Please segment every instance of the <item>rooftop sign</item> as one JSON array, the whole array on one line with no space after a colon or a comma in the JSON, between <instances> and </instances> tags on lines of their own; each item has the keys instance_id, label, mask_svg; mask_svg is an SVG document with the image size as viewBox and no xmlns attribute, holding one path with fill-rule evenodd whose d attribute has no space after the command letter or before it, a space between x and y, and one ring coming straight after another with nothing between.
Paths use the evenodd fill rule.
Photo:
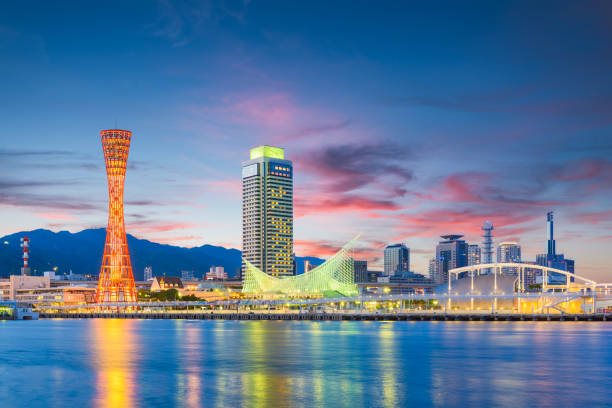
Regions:
<instances>
[{"instance_id":1,"label":"rooftop sign","mask_svg":"<svg viewBox=\"0 0 612 408\"><path fill-rule=\"evenodd\" d=\"M284 149L282 148L267 146L263 145L250 150L250 160L262 157L274 158L279 159L284 159Z\"/></svg>"}]
</instances>

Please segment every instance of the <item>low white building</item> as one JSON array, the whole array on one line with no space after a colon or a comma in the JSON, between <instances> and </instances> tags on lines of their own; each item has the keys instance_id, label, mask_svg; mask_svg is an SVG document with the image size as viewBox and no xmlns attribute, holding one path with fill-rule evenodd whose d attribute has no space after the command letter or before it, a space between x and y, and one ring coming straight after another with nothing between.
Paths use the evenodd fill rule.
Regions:
<instances>
[{"instance_id":1,"label":"low white building","mask_svg":"<svg viewBox=\"0 0 612 408\"><path fill-rule=\"evenodd\" d=\"M227 274L224 270L224 267L220 266L214 267L216 266L211 266L210 270L206 275L206 279L209 280L223 280L228 278Z\"/></svg>"},{"instance_id":2,"label":"low white building","mask_svg":"<svg viewBox=\"0 0 612 408\"><path fill-rule=\"evenodd\" d=\"M11 275L10 278L0 281L0 292L3 300L16 300L16 295L18 290L50 288L50 276L35 276L15 275Z\"/></svg>"}]
</instances>

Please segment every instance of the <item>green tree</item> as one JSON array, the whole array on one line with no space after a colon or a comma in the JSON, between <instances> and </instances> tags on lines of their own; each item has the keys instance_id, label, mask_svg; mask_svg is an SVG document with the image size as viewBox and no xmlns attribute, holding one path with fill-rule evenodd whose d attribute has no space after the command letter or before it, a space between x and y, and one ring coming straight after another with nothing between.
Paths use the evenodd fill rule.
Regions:
<instances>
[{"instance_id":1,"label":"green tree","mask_svg":"<svg viewBox=\"0 0 612 408\"><path fill-rule=\"evenodd\" d=\"M145 289L139 289L137 294L138 300L145 301L150 300L152 296L150 291Z\"/></svg>"},{"instance_id":2,"label":"green tree","mask_svg":"<svg viewBox=\"0 0 612 408\"><path fill-rule=\"evenodd\" d=\"M181 297L181 300L184 301L197 301L201 300L201 299L192 294L188 295L186 295Z\"/></svg>"},{"instance_id":3,"label":"green tree","mask_svg":"<svg viewBox=\"0 0 612 408\"><path fill-rule=\"evenodd\" d=\"M179 299L180 297L179 293L177 289L172 288L164 291L153 292L150 294L150 298L155 300L164 301L175 301Z\"/></svg>"}]
</instances>

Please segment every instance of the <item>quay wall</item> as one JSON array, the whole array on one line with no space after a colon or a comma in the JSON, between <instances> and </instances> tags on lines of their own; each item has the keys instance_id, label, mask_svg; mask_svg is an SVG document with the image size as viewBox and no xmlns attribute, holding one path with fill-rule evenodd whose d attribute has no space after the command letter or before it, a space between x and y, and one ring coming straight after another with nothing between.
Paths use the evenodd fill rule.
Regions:
<instances>
[{"instance_id":1,"label":"quay wall","mask_svg":"<svg viewBox=\"0 0 612 408\"><path fill-rule=\"evenodd\" d=\"M76 319L104 318L127 319L177 319L200 320L301 320L324 321L612 321L612 316L608 314L577 314L573 315L551 314L487 314L427 313L423 314L412 313L374 314L346 313L252 313L191 313L187 312L151 313L132 313L128 312L94 313L50 313L40 312L39 319L65 319L69 318Z\"/></svg>"}]
</instances>

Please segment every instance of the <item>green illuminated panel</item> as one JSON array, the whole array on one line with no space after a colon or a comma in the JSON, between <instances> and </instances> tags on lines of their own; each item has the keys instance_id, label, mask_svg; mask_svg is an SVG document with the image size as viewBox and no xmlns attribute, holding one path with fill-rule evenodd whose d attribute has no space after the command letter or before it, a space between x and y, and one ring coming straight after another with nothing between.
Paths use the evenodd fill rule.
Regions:
<instances>
[{"instance_id":1,"label":"green illuminated panel","mask_svg":"<svg viewBox=\"0 0 612 408\"><path fill-rule=\"evenodd\" d=\"M282 148L267 146L259 146L250 150L250 159L254 159L262 157L274 158L279 159L284 159L284 149Z\"/></svg>"},{"instance_id":2,"label":"green illuminated panel","mask_svg":"<svg viewBox=\"0 0 612 408\"><path fill-rule=\"evenodd\" d=\"M242 291L246 293L275 293L289 295L323 294L327 292L336 292L346 296L358 295L358 289L354 282L354 264L349 252L357 238L347 244L337 253L321 265L304 274L283 278L276 278L265 273L245 259L245 276Z\"/></svg>"}]
</instances>

